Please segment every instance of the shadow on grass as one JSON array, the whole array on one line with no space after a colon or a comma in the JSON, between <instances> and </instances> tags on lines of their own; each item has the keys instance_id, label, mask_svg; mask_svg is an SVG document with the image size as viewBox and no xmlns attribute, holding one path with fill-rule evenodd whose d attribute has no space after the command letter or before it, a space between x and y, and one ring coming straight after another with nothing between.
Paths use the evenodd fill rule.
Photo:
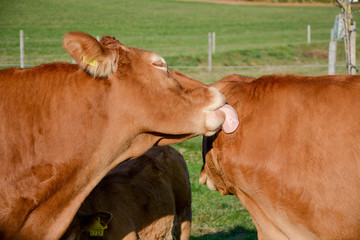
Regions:
<instances>
[{"instance_id":1,"label":"shadow on grass","mask_svg":"<svg viewBox=\"0 0 360 240\"><path fill-rule=\"evenodd\" d=\"M255 231L249 230L239 226L235 227L235 228L228 232L223 231L216 233L210 234L206 234L202 236L196 237L192 237L189 239L194 240L221 240L225 239L230 240L257 240L257 232Z\"/></svg>"}]
</instances>

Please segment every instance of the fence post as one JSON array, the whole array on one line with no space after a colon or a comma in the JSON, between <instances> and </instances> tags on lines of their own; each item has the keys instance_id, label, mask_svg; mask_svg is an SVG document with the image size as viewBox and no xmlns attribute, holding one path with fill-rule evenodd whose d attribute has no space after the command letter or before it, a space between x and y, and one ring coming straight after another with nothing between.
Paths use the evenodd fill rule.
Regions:
<instances>
[{"instance_id":1,"label":"fence post","mask_svg":"<svg viewBox=\"0 0 360 240\"><path fill-rule=\"evenodd\" d=\"M210 73L212 70L212 40L211 42L212 38L212 34L210 31L208 34L208 68Z\"/></svg>"},{"instance_id":2,"label":"fence post","mask_svg":"<svg viewBox=\"0 0 360 240\"><path fill-rule=\"evenodd\" d=\"M311 42L311 29L310 25L307 25L307 43L310 44Z\"/></svg>"},{"instance_id":3,"label":"fence post","mask_svg":"<svg viewBox=\"0 0 360 240\"><path fill-rule=\"evenodd\" d=\"M215 54L216 40L215 41L216 36L215 38L215 32L212 32L212 53Z\"/></svg>"},{"instance_id":4,"label":"fence post","mask_svg":"<svg viewBox=\"0 0 360 240\"><path fill-rule=\"evenodd\" d=\"M353 25L351 25L349 29L350 35L350 50L351 52L350 57L351 71L351 75L355 75L357 71L356 66L356 22L354 22Z\"/></svg>"},{"instance_id":5,"label":"fence post","mask_svg":"<svg viewBox=\"0 0 360 240\"><path fill-rule=\"evenodd\" d=\"M336 58L337 46L337 42L338 41L334 40L334 29L331 29L331 39L329 45L328 62L328 74L331 75L335 75L336 73Z\"/></svg>"},{"instance_id":6,"label":"fence post","mask_svg":"<svg viewBox=\"0 0 360 240\"><path fill-rule=\"evenodd\" d=\"M24 68L24 34L23 30L20 30L20 67L23 68Z\"/></svg>"}]
</instances>

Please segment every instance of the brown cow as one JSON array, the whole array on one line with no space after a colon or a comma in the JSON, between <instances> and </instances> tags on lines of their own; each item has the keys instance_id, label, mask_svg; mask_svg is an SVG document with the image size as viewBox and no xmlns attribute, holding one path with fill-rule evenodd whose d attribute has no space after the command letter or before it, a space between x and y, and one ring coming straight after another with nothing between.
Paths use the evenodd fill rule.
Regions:
<instances>
[{"instance_id":1,"label":"brown cow","mask_svg":"<svg viewBox=\"0 0 360 240\"><path fill-rule=\"evenodd\" d=\"M89 239L91 228L91 224L98 216L107 215L103 212L110 212L113 216L103 234L104 239L179 239L184 240L189 239L190 235L191 221L191 192L188 171L184 160L180 153L173 148L166 146L152 148L139 158L121 163L116 167L101 181L84 201L63 239ZM109 222L105 218L104 223Z\"/></svg>"},{"instance_id":2,"label":"brown cow","mask_svg":"<svg viewBox=\"0 0 360 240\"><path fill-rule=\"evenodd\" d=\"M45 64L28 69L10 68L0 71L0 211L0 239L59 239L70 223L81 203L96 185L111 169L124 160L139 156L155 144L162 145L182 141L194 136L203 134L210 135L216 132L224 121L225 115L221 109L225 102L224 96L214 88L210 88L199 82L171 72L163 59L155 53L125 46L112 37L106 36L99 42L91 36L80 32L72 32L65 35L63 46L79 64L59 63Z\"/></svg>"},{"instance_id":3,"label":"brown cow","mask_svg":"<svg viewBox=\"0 0 360 240\"><path fill-rule=\"evenodd\" d=\"M220 132L217 137L204 138L203 150L205 163L199 182L208 185L210 189L218 190L223 194L235 194L249 212L258 231L258 238L279 240L288 239L360 239L360 76L325 76L311 77L292 75L273 75L254 79L237 76L228 77L213 85L223 92L229 103L233 105L239 115L239 129L232 134L226 135Z\"/></svg>"}]
</instances>

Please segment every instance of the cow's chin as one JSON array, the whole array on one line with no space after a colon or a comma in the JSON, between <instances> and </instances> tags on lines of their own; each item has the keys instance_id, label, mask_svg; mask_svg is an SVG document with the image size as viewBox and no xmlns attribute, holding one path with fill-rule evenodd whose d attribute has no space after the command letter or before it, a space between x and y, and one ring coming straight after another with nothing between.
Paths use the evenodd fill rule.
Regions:
<instances>
[{"instance_id":1,"label":"cow's chin","mask_svg":"<svg viewBox=\"0 0 360 240\"><path fill-rule=\"evenodd\" d=\"M210 178L209 177L206 183L206 184L210 190L214 191L218 190L215 185L212 179Z\"/></svg>"},{"instance_id":2,"label":"cow's chin","mask_svg":"<svg viewBox=\"0 0 360 240\"><path fill-rule=\"evenodd\" d=\"M218 190L217 189L212 179L207 176L207 174L202 172L200 176L199 183L199 184L203 185L207 185L210 190L214 191Z\"/></svg>"},{"instance_id":3,"label":"cow's chin","mask_svg":"<svg viewBox=\"0 0 360 240\"><path fill-rule=\"evenodd\" d=\"M225 120L225 115L222 111L218 110L214 111L210 111L206 113L205 128L206 126L207 132L206 131L204 135L207 136L211 136L213 135L220 130Z\"/></svg>"},{"instance_id":4,"label":"cow's chin","mask_svg":"<svg viewBox=\"0 0 360 240\"><path fill-rule=\"evenodd\" d=\"M217 186L212 178L208 177L209 176L205 173L203 171L200 175L199 182L199 184L203 185L207 185L208 188L213 191L217 191L221 193L223 195L232 195L225 186L221 186L220 184L220 187Z\"/></svg>"}]
</instances>

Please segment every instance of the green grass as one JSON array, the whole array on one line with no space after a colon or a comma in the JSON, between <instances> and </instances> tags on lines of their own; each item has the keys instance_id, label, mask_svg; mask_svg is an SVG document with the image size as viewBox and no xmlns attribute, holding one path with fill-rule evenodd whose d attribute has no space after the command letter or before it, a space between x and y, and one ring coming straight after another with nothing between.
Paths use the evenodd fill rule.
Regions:
<instances>
[{"instance_id":1,"label":"green grass","mask_svg":"<svg viewBox=\"0 0 360 240\"><path fill-rule=\"evenodd\" d=\"M327 51L330 29L333 25L335 16L340 10L335 7L283 7L261 6L234 6L208 3L180 2L165 0L110 0L105 2L92 0L65 0L61 1L53 0L2 0L0 4L0 64L13 63L19 63L19 30L23 29L26 37L25 42L26 53L25 63L31 65L54 61L70 61L70 57L62 47L62 36L69 31L84 31L95 36L110 35L116 36L124 44L154 51L166 58L170 66L203 66L207 64L207 32L216 32L216 53L214 57L214 65L224 66L231 65L256 65L293 64L303 64L302 59L296 56L302 53L297 51L302 48L316 49L320 46L323 51ZM312 30L312 44L306 45L306 27L310 23ZM356 14L354 20L359 20Z\"/></svg>"},{"instance_id":2,"label":"green grass","mask_svg":"<svg viewBox=\"0 0 360 240\"><path fill-rule=\"evenodd\" d=\"M207 66L207 32L216 32L216 53L213 57L213 66L220 66L307 65L327 65L326 57L330 35L330 30L333 26L335 15L341 11L335 7L235 6L217 4L189 2L180 2L168 0L110 0L106 1L84 0L0 0L0 64L19 64L19 30L23 28L25 35L25 64L32 65L56 61L71 61L70 57L62 47L62 36L69 31L84 31L94 36L113 35L124 44L157 52L165 58L170 66ZM201 138L195 138L175 146L185 157L190 172L193 197L193 218L192 239L256 239L255 228L247 212L234 196L223 196L217 192L213 192L198 184L199 173L202 165L201 152ZM226 75L234 73L253 76L275 73L296 73L310 75L327 74L327 68L297 67L219 69L215 67L211 73L206 69L174 68L194 78L207 83L215 81ZM338 64L344 64L343 42L338 42ZM309 23L312 27L311 44L306 44L306 28ZM345 67L339 67L336 73L345 73ZM359 14L354 14L354 20L359 23ZM358 39L357 44L359 51L360 43Z\"/></svg>"}]
</instances>

